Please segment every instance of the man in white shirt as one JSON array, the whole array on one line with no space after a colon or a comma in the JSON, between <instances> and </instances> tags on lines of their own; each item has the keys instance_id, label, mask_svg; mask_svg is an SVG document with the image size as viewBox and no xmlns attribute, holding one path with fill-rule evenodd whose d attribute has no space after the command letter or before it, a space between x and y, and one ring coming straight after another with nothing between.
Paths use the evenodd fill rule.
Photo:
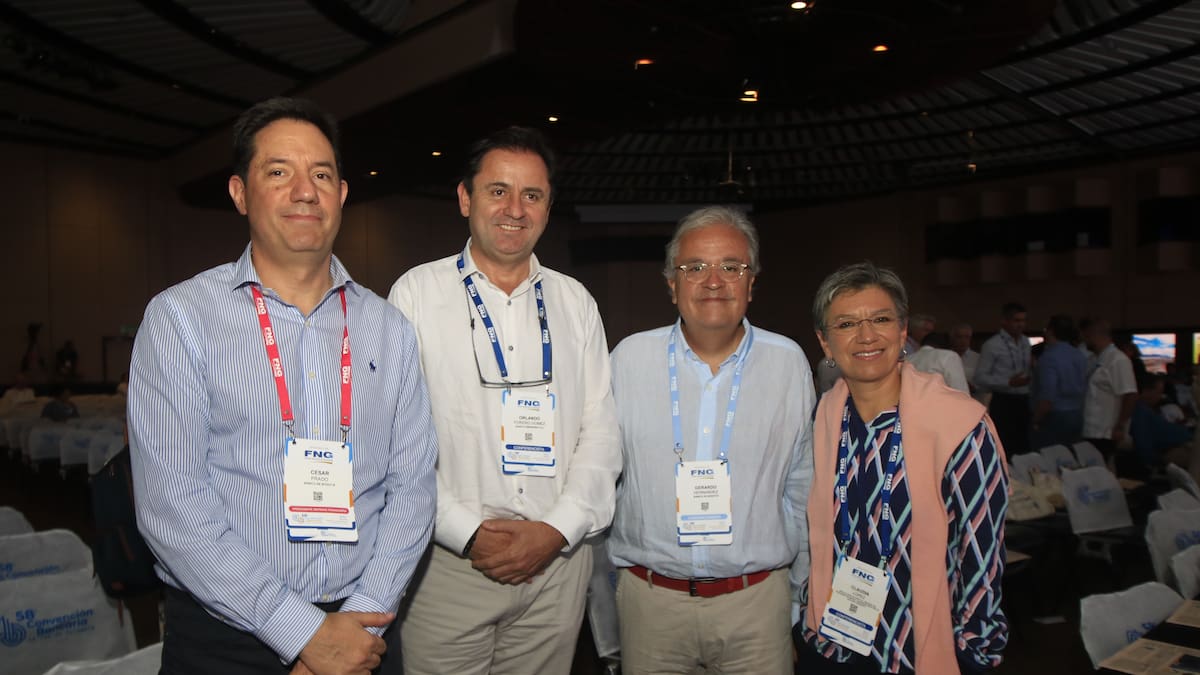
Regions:
<instances>
[{"instance_id":1,"label":"man in white shirt","mask_svg":"<svg viewBox=\"0 0 1200 675\"><path fill-rule=\"evenodd\" d=\"M973 333L972 327L966 323L961 323L952 327L949 333L950 343L950 349L958 354L961 358L963 369L971 395L986 406L989 398L973 384L980 357L979 353L971 348Z\"/></svg>"},{"instance_id":2,"label":"man in white shirt","mask_svg":"<svg viewBox=\"0 0 1200 675\"><path fill-rule=\"evenodd\" d=\"M405 666L409 674L568 674L582 618L587 581L592 568L591 547L579 545L585 536L603 531L611 521L621 460L605 333L594 300L578 281L540 265L532 250L547 225L552 198L553 156L540 132L512 126L477 143L471 150L466 173L457 190L461 215L468 218L471 236L462 252L411 269L395 283L388 298L416 325L439 443L438 500L435 540L428 569L415 586L401 629Z\"/></svg>"},{"instance_id":3,"label":"man in white shirt","mask_svg":"<svg viewBox=\"0 0 1200 675\"><path fill-rule=\"evenodd\" d=\"M682 219L668 247L664 273L680 318L676 323L626 337L613 352L613 384L625 463L608 549L618 572L617 606L620 619L622 668L627 672L733 672L780 675L792 672L791 599L808 573L806 507L812 475L811 422L815 401L810 368L801 347L786 337L752 326L745 316L759 264L757 232L743 213L724 207L704 207Z\"/></svg>"},{"instance_id":4,"label":"man in white shirt","mask_svg":"<svg viewBox=\"0 0 1200 675\"><path fill-rule=\"evenodd\" d=\"M936 325L936 318L928 314L914 313L908 317L908 335L905 345L905 349L908 355L915 354L920 348L925 337L934 332Z\"/></svg>"},{"instance_id":5,"label":"man in white shirt","mask_svg":"<svg viewBox=\"0 0 1200 675\"><path fill-rule=\"evenodd\" d=\"M1113 343L1111 324L1107 319L1098 319L1091 322L1083 333L1083 338L1089 349L1095 355L1095 362L1088 377L1084 403L1082 436L1100 450L1112 469L1116 447L1124 441L1137 400L1137 385L1131 359Z\"/></svg>"},{"instance_id":6,"label":"man in white shirt","mask_svg":"<svg viewBox=\"0 0 1200 675\"><path fill-rule=\"evenodd\" d=\"M917 351L908 355L904 358L919 371L938 374L949 387L969 394L969 389L961 358L954 352L948 349L942 348L945 343L944 339L939 338L936 333L929 333L924 338L923 343Z\"/></svg>"},{"instance_id":7,"label":"man in white shirt","mask_svg":"<svg viewBox=\"0 0 1200 675\"><path fill-rule=\"evenodd\" d=\"M1031 346L1029 339L1023 334L1026 322L1026 309L1018 303L1008 302L1002 308L1001 330L983 344L974 382L979 389L990 392L989 413L1000 436L1005 451L1010 455L1029 451L1030 416Z\"/></svg>"}]
</instances>

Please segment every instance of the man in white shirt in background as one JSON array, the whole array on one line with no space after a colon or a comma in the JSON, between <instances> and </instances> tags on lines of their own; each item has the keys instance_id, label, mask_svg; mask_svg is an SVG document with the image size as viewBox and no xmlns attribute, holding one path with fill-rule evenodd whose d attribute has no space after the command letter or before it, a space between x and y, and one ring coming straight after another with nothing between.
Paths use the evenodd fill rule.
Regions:
<instances>
[{"instance_id":1,"label":"man in white shirt in background","mask_svg":"<svg viewBox=\"0 0 1200 675\"><path fill-rule=\"evenodd\" d=\"M919 371L938 374L949 387L969 394L969 388L962 361L958 354L946 348L945 340L936 333L929 333L924 338L921 347L914 353L910 354L904 358Z\"/></svg>"},{"instance_id":2,"label":"man in white shirt in background","mask_svg":"<svg viewBox=\"0 0 1200 675\"><path fill-rule=\"evenodd\" d=\"M1026 322L1026 309L1018 303L1008 302L1002 308L1001 330L983 344L974 382L979 389L990 392L989 413L1000 436L1004 449L1010 455L1030 451L1029 435L1031 414L1029 397L1031 377L1031 343L1023 333Z\"/></svg>"},{"instance_id":3,"label":"man in white shirt in background","mask_svg":"<svg viewBox=\"0 0 1200 675\"><path fill-rule=\"evenodd\" d=\"M1088 376L1084 404L1082 437L1100 449L1110 468L1115 468L1115 451L1127 437L1129 423L1137 401L1138 388L1131 359L1113 343L1111 323L1106 319L1097 319L1090 322L1083 333L1083 340L1095 357Z\"/></svg>"},{"instance_id":4,"label":"man in white shirt in background","mask_svg":"<svg viewBox=\"0 0 1200 675\"><path fill-rule=\"evenodd\" d=\"M971 348L973 333L972 327L966 323L961 323L952 327L949 333L950 349L960 356L964 372L971 395L985 405L989 402L987 395L974 385L974 379L980 357L979 353Z\"/></svg>"},{"instance_id":5,"label":"man in white shirt in background","mask_svg":"<svg viewBox=\"0 0 1200 675\"><path fill-rule=\"evenodd\" d=\"M743 213L724 207L704 207L683 218L668 246L664 274L681 318L674 324L631 335L613 351L613 380L625 465L608 550L618 571L617 605L620 621L622 667L629 673L716 672L780 675L792 672L791 601L808 572L806 506L812 475L811 422L815 401L810 368L802 349L791 339L750 325L745 316L759 264L757 232Z\"/></svg>"},{"instance_id":6,"label":"man in white shirt in background","mask_svg":"<svg viewBox=\"0 0 1200 675\"><path fill-rule=\"evenodd\" d=\"M936 327L936 318L928 314L914 313L908 317L908 335L905 345L905 349L908 355L915 354L920 348L923 343L924 338L935 331Z\"/></svg>"},{"instance_id":7,"label":"man in white shirt in background","mask_svg":"<svg viewBox=\"0 0 1200 675\"><path fill-rule=\"evenodd\" d=\"M438 504L434 546L425 576L415 581L401 636L408 675L568 674L573 659L592 562L591 547L580 545L584 537L602 531L611 521L621 460L605 332L594 300L578 281L540 265L532 250L547 225L552 199L553 155L539 131L511 126L475 144L457 192L461 214L469 220L470 238L461 252L411 269L393 285L389 298L416 326L439 441Z\"/></svg>"}]
</instances>

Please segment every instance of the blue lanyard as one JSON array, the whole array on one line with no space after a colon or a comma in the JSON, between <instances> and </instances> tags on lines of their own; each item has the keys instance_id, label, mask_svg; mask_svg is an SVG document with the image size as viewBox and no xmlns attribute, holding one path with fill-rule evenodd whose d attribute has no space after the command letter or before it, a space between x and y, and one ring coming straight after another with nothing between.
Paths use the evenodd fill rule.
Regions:
<instances>
[{"instance_id":1,"label":"blue lanyard","mask_svg":"<svg viewBox=\"0 0 1200 675\"><path fill-rule=\"evenodd\" d=\"M496 330L477 288L468 273L463 279L468 295L472 300L479 316L484 325L496 359L501 379L508 380L508 372ZM544 300L541 279L534 284L534 289L540 329L543 361L542 378L547 379L551 377L552 367L552 353L551 340ZM461 253L457 261L457 267L460 273L464 270L465 264Z\"/></svg>"},{"instance_id":2,"label":"blue lanyard","mask_svg":"<svg viewBox=\"0 0 1200 675\"><path fill-rule=\"evenodd\" d=\"M735 367L732 381L718 458L723 462L727 461L727 457L735 415L743 370L753 342L753 327L747 327L746 346ZM674 445L674 450L679 461L682 462L683 449L683 439L680 412L678 377L676 358L676 338L678 331L678 326L672 330L669 340L667 353Z\"/></svg>"},{"instance_id":3,"label":"blue lanyard","mask_svg":"<svg viewBox=\"0 0 1200 675\"><path fill-rule=\"evenodd\" d=\"M882 502L880 532L882 565L886 566L892 552L892 520L890 506L890 499L896 471L899 463L902 437L899 412L897 408L895 425L890 440L890 446L881 493ZM848 398L843 414L838 453L838 471L837 494L839 502L838 518L840 555L845 555L851 539L850 515L847 500L849 461L849 423L852 400ZM860 514L860 517L869 517L869 514Z\"/></svg>"}]
</instances>

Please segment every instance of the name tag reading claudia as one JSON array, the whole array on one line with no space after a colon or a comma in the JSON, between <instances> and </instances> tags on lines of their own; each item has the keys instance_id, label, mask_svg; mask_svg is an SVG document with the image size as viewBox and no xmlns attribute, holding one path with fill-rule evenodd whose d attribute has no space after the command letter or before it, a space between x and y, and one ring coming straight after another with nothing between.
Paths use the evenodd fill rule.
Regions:
<instances>
[{"instance_id":1,"label":"name tag reading claudia","mask_svg":"<svg viewBox=\"0 0 1200 675\"><path fill-rule=\"evenodd\" d=\"M676 463L676 498L678 543L682 546L709 545L732 545L731 485L729 461L711 461L695 461Z\"/></svg>"},{"instance_id":2,"label":"name tag reading claudia","mask_svg":"<svg viewBox=\"0 0 1200 675\"><path fill-rule=\"evenodd\" d=\"M502 470L505 475L518 475L544 477L556 476L555 431L555 395L543 390L504 390L501 395L502 412L501 419L501 458Z\"/></svg>"},{"instance_id":3,"label":"name tag reading claudia","mask_svg":"<svg viewBox=\"0 0 1200 675\"><path fill-rule=\"evenodd\" d=\"M884 605L886 601L890 575L886 570L866 564L848 556L842 556L832 584L831 594L826 606L819 630L819 635L864 656L870 654Z\"/></svg>"},{"instance_id":4,"label":"name tag reading claudia","mask_svg":"<svg viewBox=\"0 0 1200 675\"><path fill-rule=\"evenodd\" d=\"M358 542L358 536L353 505L352 448L350 443L299 438L286 440L285 445L284 503L288 538L292 541Z\"/></svg>"}]
</instances>

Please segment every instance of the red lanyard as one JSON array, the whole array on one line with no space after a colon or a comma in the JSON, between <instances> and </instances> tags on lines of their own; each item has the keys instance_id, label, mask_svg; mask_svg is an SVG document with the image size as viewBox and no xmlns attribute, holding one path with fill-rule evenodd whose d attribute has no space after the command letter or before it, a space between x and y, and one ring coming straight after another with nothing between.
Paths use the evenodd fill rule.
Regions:
<instances>
[{"instance_id":1,"label":"red lanyard","mask_svg":"<svg viewBox=\"0 0 1200 675\"><path fill-rule=\"evenodd\" d=\"M251 283L250 287L263 336L264 344L276 386L281 409L282 420L288 430L290 435L294 436L293 428L294 418L280 355L264 298L257 286ZM352 389L351 364L351 353L348 332L348 325L345 321L347 314L347 308L344 288L339 289L344 321L341 361L341 389L340 422L344 437L349 431L351 419L351 393Z\"/></svg>"}]
</instances>

